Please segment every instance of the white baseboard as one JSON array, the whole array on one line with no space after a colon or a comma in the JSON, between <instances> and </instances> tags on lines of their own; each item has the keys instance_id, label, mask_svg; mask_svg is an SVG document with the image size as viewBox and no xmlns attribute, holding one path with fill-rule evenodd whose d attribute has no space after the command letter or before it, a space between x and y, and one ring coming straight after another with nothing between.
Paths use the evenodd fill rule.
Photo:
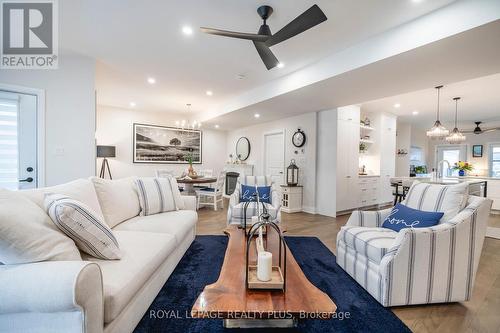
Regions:
<instances>
[{"instance_id":1,"label":"white baseboard","mask_svg":"<svg viewBox=\"0 0 500 333\"><path fill-rule=\"evenodd\" d=\"M316 210L315 207L313 207L303 206L302 209L303 212L311 214L316 214Z\"/></svg>"}]
</instances>

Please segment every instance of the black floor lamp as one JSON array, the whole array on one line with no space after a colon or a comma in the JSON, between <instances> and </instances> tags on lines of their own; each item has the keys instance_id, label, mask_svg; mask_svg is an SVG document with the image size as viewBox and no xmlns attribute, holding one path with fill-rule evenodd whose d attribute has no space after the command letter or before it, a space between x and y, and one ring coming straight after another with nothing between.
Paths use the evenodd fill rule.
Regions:
<instances>
[{"instance_id":1,"label":"black floor lamp","mask_svg":"<svg viewBox=\"0 0 500 333\"><path fill-rule=\"evenodd\" d=\"M103 158L99 177L101 178L105 178L106 168L109 175L109 178L112 179L112 176L110 170L109 164L107 158L116 157L116 147L114 146L108 146L98 145L97 148L97 157L99 158Z\"/></svg>"}]
</instances>

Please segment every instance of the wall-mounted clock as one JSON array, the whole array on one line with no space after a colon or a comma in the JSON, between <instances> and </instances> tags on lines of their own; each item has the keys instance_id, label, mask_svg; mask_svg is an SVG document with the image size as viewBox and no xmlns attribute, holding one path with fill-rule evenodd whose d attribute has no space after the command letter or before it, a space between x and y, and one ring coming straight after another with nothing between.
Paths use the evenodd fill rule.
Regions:
<instances>
[{"instance_id":1,"label":"wall-mounted clock","mask_svg":"<svg viewBox=\"0 0 500 333\"><path fill-rule=\"evenodd\" d=\"M292 138L292 142L294 146L299 148L300 147L304 146L306 142L306 136L304 132L299 128L293 135Z\"/></svg>"}]
</instances>

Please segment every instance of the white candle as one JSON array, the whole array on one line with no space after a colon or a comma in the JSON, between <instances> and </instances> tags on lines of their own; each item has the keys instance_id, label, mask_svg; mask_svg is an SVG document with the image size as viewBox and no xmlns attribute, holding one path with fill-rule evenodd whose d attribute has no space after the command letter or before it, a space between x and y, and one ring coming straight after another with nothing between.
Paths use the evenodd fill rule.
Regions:
<instances>
[{"instance_id":1,"label":"white candle","mask_svg":"<svg viewBox=\"0 0 500 333\"><path fill-rule=\"evenodd\" d=\"M258 223L259 219L258 216L252 216L251 219L251 224L254 225L254 224Z\"/></svg>"},{"instance_id":2,"label":"white candle","mask_svg":"<svg viewBox=\"0 0 500 333\"><path fill-rule=\"evenodd\" d=\"M257 264L257 276L258 280L263 281L267 281L271 280L272 262L272 253L264 251L258 253Z\"/></svg>"}]
</instances>

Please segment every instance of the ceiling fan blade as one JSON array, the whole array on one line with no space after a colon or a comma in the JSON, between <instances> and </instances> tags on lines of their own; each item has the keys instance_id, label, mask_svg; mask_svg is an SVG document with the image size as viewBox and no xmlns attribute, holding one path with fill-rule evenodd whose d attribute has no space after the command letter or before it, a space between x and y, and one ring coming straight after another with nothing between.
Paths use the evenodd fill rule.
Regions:
<instances>
[{"instance_id":1,"label":"ceiling fan blade","mask_svg":"<svg viewBox=\"0 0 500 333\"><path fill-rule=\"evenodd\" d=\"M327 20L326 16L320 8L315 4L284 27L276 33L269 38L266 43L267 46L271 46L277 44L297 35Z\"/></svg>"},{"instance_id":2,"label":"ceiling fan blade","mask_svg":"<svg viewBox=\"0 0 500 333\"><path fill-rule=\"evenodd\" d=\"M259 54L267 69L269 70L275 67L279 64L278 60L269 48L264 42L259 42L255 41L253 42Z\"/></svg>"},{"instance_id":3,"label":"ceiling fan blade","mask_svg":"<svg viewBox=\"0 0 500 333\"><path fill-rule=\"evenodd\" d=\"M234 38L243 39L261 42L265 42L269 37L270 36L250 33L246 33L229 31L217 29L202 27L201 26L200 30L205 33L215 35Z\"/></svg>"}]
</instances>

